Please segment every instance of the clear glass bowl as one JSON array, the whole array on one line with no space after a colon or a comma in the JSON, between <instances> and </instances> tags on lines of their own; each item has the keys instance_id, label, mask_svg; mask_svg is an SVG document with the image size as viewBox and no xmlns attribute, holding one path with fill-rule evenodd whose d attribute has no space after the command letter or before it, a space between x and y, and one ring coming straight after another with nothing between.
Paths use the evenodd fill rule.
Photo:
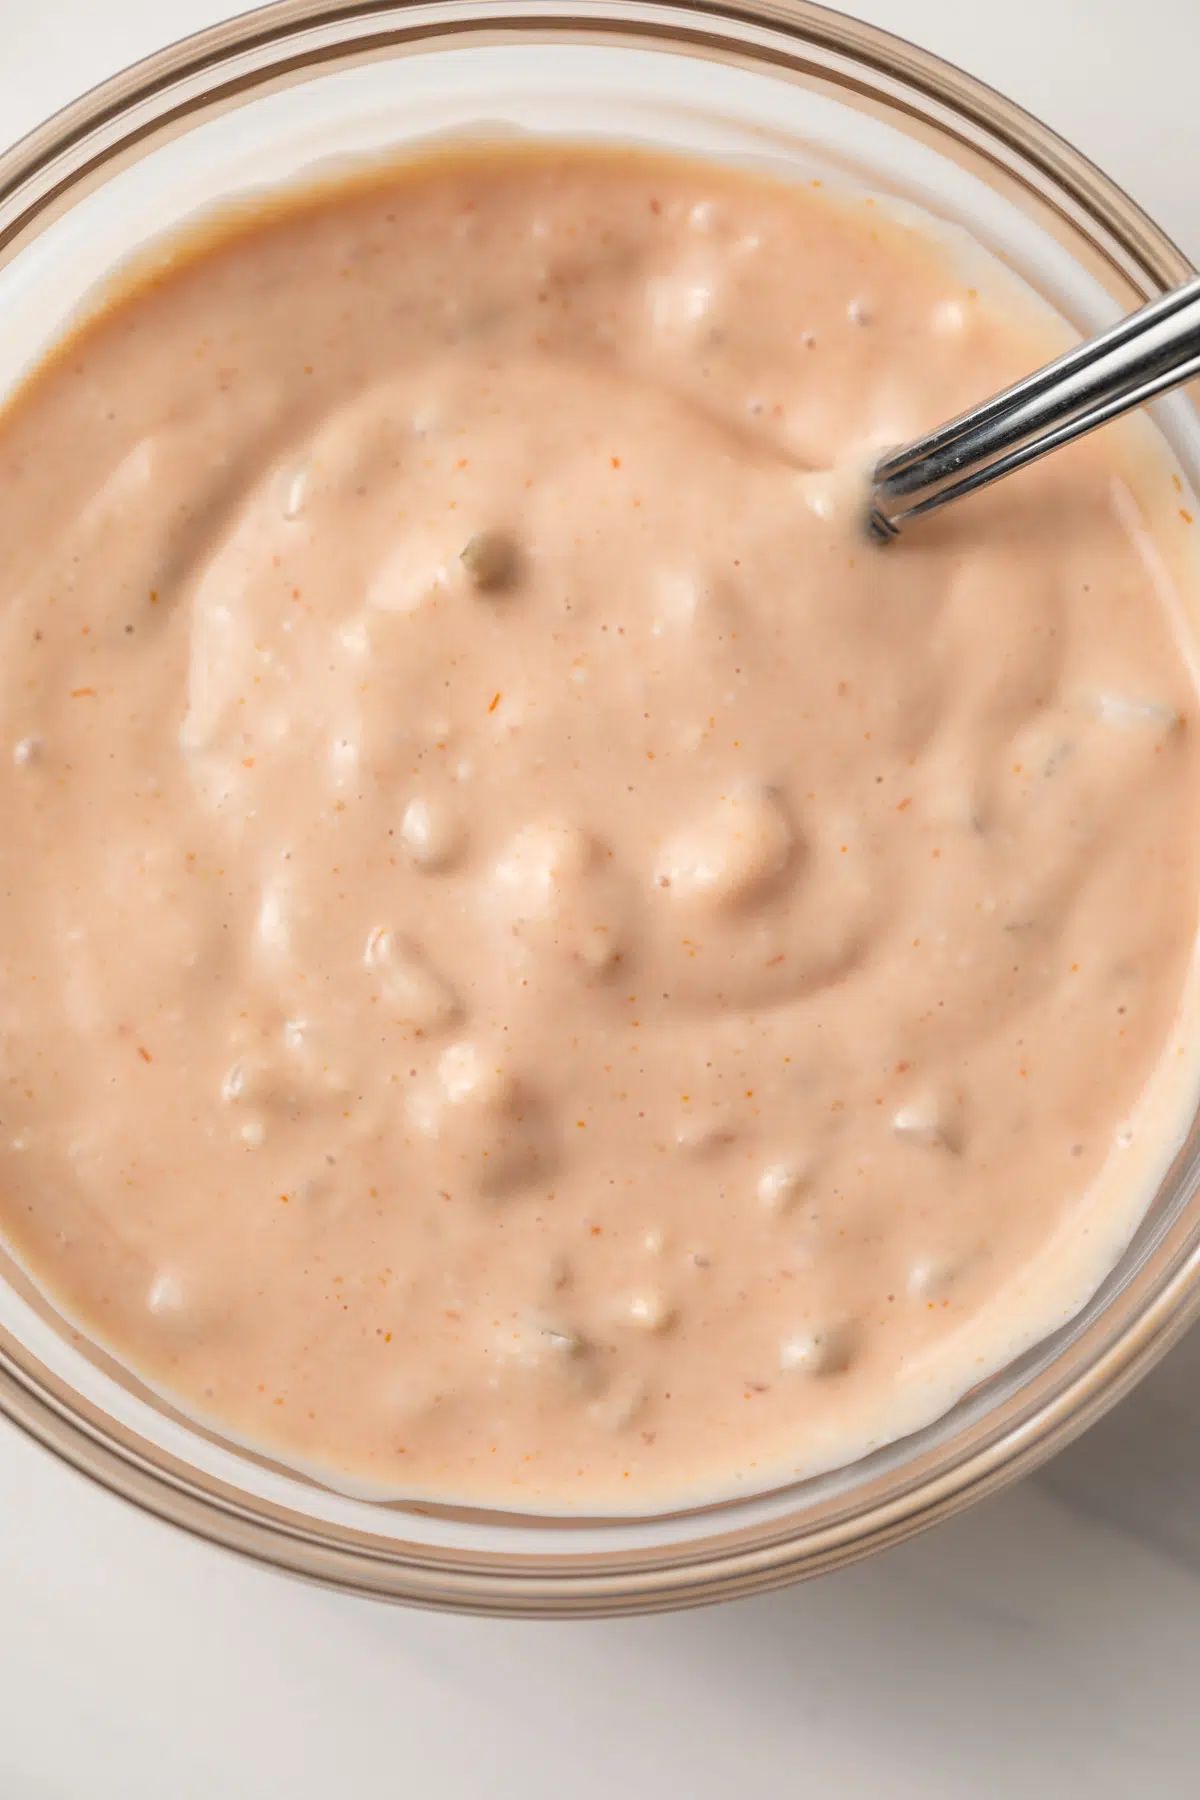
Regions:
<instances>
[{"instance_id":1,"label":"clear glass bowl","mask_svg":"<svg viewBox=\"0 0 1200 1800\"><path fill-rule=\"evenodd\" d=\"M166 50L82 99L0 159L0 396L8 392L115 271L187 216L306 174L442 133L487 130L641 142L863 185L968 231L1082 329L1093 329L1192 273L1184 257L1126 196L1066 143L987 88L901 41L800 0L571 0L390 0L352 5L287 0ZM836 1474L701 1511L645 1519L552 1521L413 1505L377 1506L336 1495L192 1426L73 1331L0 1255L0 1410L77 1468L150 1511L248 1556L345 1589L443 1608L541 1616L645 1611L732 1597L832 1568L918 1531L1030 1468L1109 1407L1181 1332L1200 1304L1200 1130L1195 1125L1132 1245L1091 1305L1052 1339L974 1391L936 1425ZM1200 422L1188 398L1176 396L1157 417L1189 479L1200 471Z\"/></svg>"}]
</instances>

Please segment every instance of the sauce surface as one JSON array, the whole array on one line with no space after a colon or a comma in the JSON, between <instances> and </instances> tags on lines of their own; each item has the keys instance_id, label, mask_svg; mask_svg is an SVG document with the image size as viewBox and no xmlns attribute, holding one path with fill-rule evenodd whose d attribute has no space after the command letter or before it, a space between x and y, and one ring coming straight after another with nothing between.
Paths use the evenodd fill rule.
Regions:
<instances>
[{"instance_id":1,"label":"sauce surface","mask_svg":"<svg viewBox=\"0 0 1200 1800\"><path fill-rule=\"evenodd\" d=\"M944 247L871 206L712 167L580 150L463 152L268 210L167 257L73 337L0 420L1 859L0 1232L70 1316L192 1415L338 1485L527 1509L598 1511L675 1505L830 1467L919 1425L1083 1303L1132 1231L1189 1105L1178 1038L1197 919L1198 765L1170 548L1184 528L1173 478L1109 431L878 551L862 541L857 483L827 474L950 416L1045 358L1050 326L973 286Z\"/></svg>"}]
</instances>

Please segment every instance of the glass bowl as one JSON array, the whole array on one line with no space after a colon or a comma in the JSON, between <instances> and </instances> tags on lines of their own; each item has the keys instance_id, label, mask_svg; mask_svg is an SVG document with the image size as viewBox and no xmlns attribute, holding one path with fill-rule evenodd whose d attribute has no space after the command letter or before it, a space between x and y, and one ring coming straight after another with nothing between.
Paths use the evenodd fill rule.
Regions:
<instances>
[{"instance_id":1,"label":"glass bowl","mask_svg":"<svg viewBox=\"0 0 1200 1800\"><path fill-rule=\"evenodd\" d=\"M86 96L0 158L0 397L10 390L115 273L190 214L443 133L523 131L692 151L864 187L972 234L1080 329L1093 329L1191 274L1185 258L1127 197L1065 142L987 88L910 45L802 0L359 0L354 5L287 0L165 50ZM835 1567L922 1529L1034 1466L1109 1407L1181 1333L1200 1303L1200 1130L1194 1124L1122 1262L1083 1311L1056 1335L971 1393L935 1425L839 1472L761 1495L667 1517L556 1521L421 1505L374 1505L332 1493L190 1424L73 1330L0 1253L0 1410L72 1465L154 1514L262 1562L359 1593L463 1611L543 1617L649 1611L741 1595ZM1194 486L1200 463L1200 421L1186 395L1157 410L1174 457Z\"/></svg>"}]
</instances>

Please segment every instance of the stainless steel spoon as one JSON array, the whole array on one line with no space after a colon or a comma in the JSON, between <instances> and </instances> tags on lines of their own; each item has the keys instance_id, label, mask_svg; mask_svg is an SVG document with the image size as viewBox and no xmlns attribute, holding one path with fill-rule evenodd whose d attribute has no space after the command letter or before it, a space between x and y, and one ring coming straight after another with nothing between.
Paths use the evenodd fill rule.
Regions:
<instances>
[{"instance_id":1,"label":"stainless steel spoon","mask_svg":"<svg viewBox=\"0 0 1200 1800\"><path fill-rule=\"evenodd\" d=\"M999 394L905 448L888 454L873 470L867 528L883 544L892 541L909 522L980 489L1103 424L1200 375L1200 281L1198 277L1158 299Z\"/></svg>"}]
</instances>

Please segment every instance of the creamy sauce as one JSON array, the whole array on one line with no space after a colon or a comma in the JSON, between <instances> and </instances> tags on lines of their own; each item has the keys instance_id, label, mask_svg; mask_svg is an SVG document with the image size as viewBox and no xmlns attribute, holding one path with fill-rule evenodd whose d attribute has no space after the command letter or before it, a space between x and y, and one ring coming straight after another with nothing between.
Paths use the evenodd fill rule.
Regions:
<instances>
[{"instance_id":1,"label":"creamy sauce","mask_svg":"<svg viewBox=\"0 0 1200 1800\"><path fill-rule=\"evenodd\" d=\"M1127 1240L1192 1100L1177 1039L1197 927L1198 778L1193 689L1173 609L1181 494L1127 433L1106 433L878 551L863 541L855 482L806 472L854 462L955 412L1042 360L1051 338L1032 312L975 290L935 242L865 206L705 166L594 152L487 150L307 197L186 246L108 305L34 379L0 424L1 1016L0 1229L38 1280L90 1333L196 1417L336 1484L536 1510L653 1509L830 1467L918 1425L1082 1304Z\"/></svg>"}]
</instances>

